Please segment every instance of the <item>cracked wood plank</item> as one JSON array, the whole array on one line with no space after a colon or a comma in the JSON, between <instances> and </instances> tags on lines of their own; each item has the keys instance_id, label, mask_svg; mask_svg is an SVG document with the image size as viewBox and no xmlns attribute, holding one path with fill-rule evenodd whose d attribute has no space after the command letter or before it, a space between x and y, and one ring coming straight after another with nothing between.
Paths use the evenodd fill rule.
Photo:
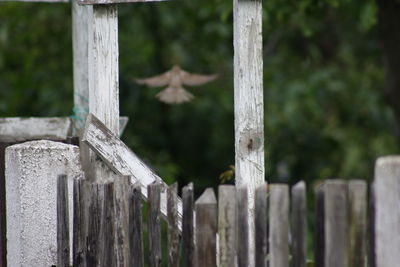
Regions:
<instances>
[{"instance_id":1,"label":"cracked wood plank","mask_svg":"<svg viewBox=\"0 0 400 267\"><path fill-rule=\"evenodd\" d=\"M145 200L147 200L147 186L153 182L157 181L163 184L161 195L161 211L164 216L167 216L167 184L152 170L142 161L114 134L98 119L93 114L89 114L83 136L82 141L86 144L116 173L123 176L131 176L131 183L140 183L142 188L142 195ZM179 197L177 201L178 207L179 229L181 229L182 211L182 203Z\"/></svg>"},{"instance_id":2,"label":"cracked wood plank","mask_svg":"<svg viewBox=\"0 0 400 267\"><path fill-rule=\"evenodd\" d=\"M0 118L0 140L5 141L18 141L29 140L42 139L61 140L65 140L70 133L71 127L71 119L67 117L63 117L35 118L27 118L12 117L8 118Z\"/></svg>"}]
</instances>

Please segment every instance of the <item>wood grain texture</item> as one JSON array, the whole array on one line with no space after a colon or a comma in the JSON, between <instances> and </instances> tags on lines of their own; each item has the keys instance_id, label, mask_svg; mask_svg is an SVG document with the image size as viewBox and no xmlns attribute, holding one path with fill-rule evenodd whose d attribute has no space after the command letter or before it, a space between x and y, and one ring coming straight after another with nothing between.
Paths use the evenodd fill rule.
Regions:
<instances>
[{"instance_id":1,"label":"wood grain texture","mask_svg":"<svg viewBox=\"0 0 400 267\"><path fill-rule=\"evenodd\" d=\"M118 58L119 54L118 47L118 14L116 5L109 5L107 6L97 5L93 7L93 12L89 17L89 108L89 112L93 114L98 118L115 134L119 133L119 76Z\"/></svg>"},{"instance_id":2,"label":"wood grain texture","mask_svg":"<svg viewBox=\"0 0 400 267\"><path fill-rule=\"evenodd\" d=\"M236 237L237 227L236 220L237 222L236 213L236 190L235 186L231 185L221 185L218 189L218 225L219 247L219 267L230 267L235 266L236 260L236 247L237 242Z\"/></svg>"},{"instance_id":3,"label":"wood grain texture","mask_svg":"<svg viewBox=\"0 0 400 267\"><path fill-rule=\"evenodd\" d=\"M285 267L289 266L289 198L288 185L284 184L274 184L270 186L269 218L270 220L269 228L270 238L269 242L270 262L269 266L276 267Z\"/></svg>"},{"instance_id":4,"label":"wood grain texture","mask_svg":"<svg viewBox=\"0 0 400 267\"><path fill-rule=\"evenodd\" d=\"M255 230L256 234L255 239L255 247L256 251L255 258L255 267L267 267L267 252L268 234L268 230L267 226L268 226L267 220L268 218L267 213L268 209L267 204L267 185L265 184L256 188L255 195Z\"/></svg>"},{"instance_id":5,"label":"wood grain texture","mask_svg":"<svg viewBox=\"0 0 400 267\"><path fill-rule=\"evenodd\" d=\"M307 225L306 190L306 186L304 181L300 181L292 187L291 192L291 225L292 247L292 267L306 267L307 247Z\"/></svg>"},{"instance_id":6,"label":"wood grain texture","mask_svg":"<svg viewBox=\"0 0 400 267\"><path fill-rule=\"evenodd\" d=\"M238 185L248 184L249 208L249 252L253 254L250 258L249 266L254 266L254 191L256 187L264 183L265 178L264 155L264 128L263 83L263 65L262 42L262 5L261 1L244 1L234 0L234 12L233 10L234 22L234 101L235 147L235 161L236 183Z\"/></svg>"},{"instance_id":7,"label":"wood grain texture","mask_svg":"<svg viewBox=\"0 0 400 267\"><path fill-rule=\"evenodd\" d=\"M74 97L74 112L76 117L74 120L74 134L79 134L84 127L89 108L89 56L88 52L89 44L89 18L93 12L93 8L90 6L85 6L79 5L78 0L72 0L72 35L73 57L73 75Z\"/></svg>"},{"instance_id":8,"label":"wood grain texture","mask_svg":"<svg viewBox=\"0 0 400 267\"><path fill-rule=\"evenodd\" d=\"M129 266L130 253L129 238L129 225L128 198L130 186L130 177L116 177L114 184L114 199L115 241L115 246L116 256L115 262L116 266Z\"/></svg>"},{"instance_id":9,"label":"wood grain texture","mask_svg":"<svg viewBox=\"0 0 400 267\"><path fill-rule=\"evenodd\" d=\"M0 138L1 142L35 140L39 139L58 140L65 140L70 133L71 129L71 119L67 117L63 118L51 117L53 118L20 118L15 117L11 118L0 118Z\"/></svg>"},{"instance_id":10,"label":"wood grain texture","mask_svg":"<svg viewBox=\"0 0 400 267\"><path fill-rule=\"evenodd\" d=\"M217 223L217 203L214 192L212 188L205 189L205 191L195 203L196 221L196 257L197 267L216 267L217 265L216 245Z\"/></svg>"},{"instance_id":11,"label":"wood grain texture","mask_svg":"<svg viewBox=\"0 0 400 267\"><path fill-rule=\"evenodd\" d=\"M375 169L374 191L375 199L375 243L376 267L397 266L400 261L400 210L399 206L400 202L400 156L388 156L379 158L376 162Z\"/></svg>"},{"instance_id":12,"label":"wood grain texture","mask_svg":"<svg viewBox=\"0 0 400 267\"><path fill-rule=\"evenodd\" d=\"M147 200L147 186L155 181L164 184L163 188L167 188L167 186L158 175L157 175L143 162L114 134L99 120L94 115L89 114L86 124L82 139L82 141L90 147L107 165L110 168L119 175L126 176L131 176L131 183L139 182L142 186L142 194L144 199ZM161 195L161 212L166 218L167 214L167 195L165 190L162 190ZM180 198L177 199L178 211L178 226L181 231L182 205Z\"/></svg>"},{"instance_id":13,"label":"wood grain texture","mask_svg":"<svg viewBox=\"0 0 400 267\"><path fill-rule=\"evenodd\" d=\"M130 206L129 213L129 235L131 252L130 265L128 266L140 267L144 267L143 242L143 237L142 214L141 184L137 184L139 183L130 186L129 203L129 208Z\"/></svg>"},{"instance_id":14,"label":"wood grain texture","mask_svg":"<svg viewBox=\"0 0 400 267\"><path fill-rule=\"evenodd\" d=\"M367 239L367 235L366 237L367 229L367 185L366 181L362 180L351 180L348 185L349 199L349 266L366 266L367 254L366 255Z\"/></svg>"},{"instance_id":15,"label":"wood grain texture","mask_svg":"<svg viewBox=\"0 0 400 267\"><path fill-rule=\"evenodd\" d=\"M348 225L348 186L346 182L342 180L337 179L333 180L327 180L324 185L324 203L325 221L324 225L325 231L325 240L324 267L348 267Z\"/></svg>"},{"instance_id":16,"label":"wood grain texture","mask_svg":"<svg viewBox=\"0 0 400 267\"><path fill-rule=\"evenodd\" d=\"M237 255L238 267L245 267L249 266L249 242L248 244L249 236L249 228L248 219L249 215L248 204L248 189L246 185L242 185L238 187L236 192L237 200Z\"/></svg>"},{"instance_id":17,"label":"wood grain texture","mask_svg":"<svg viewBox=\"0 0 400 267\"><path fill-rule=\"evenodd\" d=\"M100 228L102 208L101 205L104 194L99 184L92 183L88 185L89 202L88 205L89 209L88 226L87 240L86 249L86 266L97 266L98 262L98 256L100 233Z\"/></svg>"},{"instance_id":18,"label":"wood grain texture","mask_svg":"<svg viewBox=\"0 0 400 267\"><path fill-rule=\"evenodd\" d=\"M114 206L115 202L114 191L114 183L108 183L106 184L101 184L100 189L103 193L103 197L99 199L101 207L101 211L100 230L98 244L98 253L97 258L99 267L121 266L125 266L123 261L118 263L115 251L115 212Z\"/></svg>"},{"instance_id":19,"label":"wood grain texture","mask_svg":"<svg viewBox=\"0 0 400 267\"><path fill-rule=\"evenodd\" d=\"M148 197L149 195L148 201L149 205L148 212L148 231L150 254L149 252L150 263L150 267L161 267L161 235L160 214L161 216L160 209L160 196L162 184L156 182L148 185Z\"/></svg>"},{"instance_id":20,"label":"wood grain texture","mask_svg":"<svg viewBox=\"0 0 400 267\"><path fill-rule=\"evenodd\" d=\"M195 267L195 255L194 232L194 200L193 185L191 182L189 185L185 186L182 190L183 213L182 218L182 248L183 262L183 266L188 267Z\"/></svg>"},{"instance_id":21,"label":"wood grain texture","mask_svg":"<svg viewBox=\"0 0 400 267\"><path fill-rule=\"evenodd\" d=\"M84 180L74 179L73 192L73 266L80 267L86 266L85 262L86 256L86 239L88 216L89 216L88 211L87 200L86 196L87 194L85 190L87 186Z\"/></svg>"},{"instance_id":22,"label":"wood grain texture","mask_svg":"<svg viewBox=\"0 0 400 267\"><path fill-rule=\"evenodd\" d=\"M70 246L69 239L69 218L68 195L68 181L66 175L59 175L57 181L57 266L64 267L70 267Z\"/></svg>"},{"instance_id":23,"label":"wood grain texture","mask_svg":"<svg viewBox=\"0 0 400 267\"><path fill-rule=\"evenodd\" d=\"M178 185L179 184L175 183L168 187L167 194L167 211L168 233L168 267L179 267L179 258L180 240L179 236L180 232L178 228L178 220L177 201L177 197Z\"/></svg>"}]
</instances>

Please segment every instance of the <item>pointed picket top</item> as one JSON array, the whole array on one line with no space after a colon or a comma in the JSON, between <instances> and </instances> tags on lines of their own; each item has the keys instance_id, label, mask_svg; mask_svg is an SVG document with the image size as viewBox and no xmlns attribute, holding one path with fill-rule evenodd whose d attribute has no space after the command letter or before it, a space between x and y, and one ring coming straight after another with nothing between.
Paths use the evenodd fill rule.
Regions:
<instances>
[{"instance_id":1,"label":"pointed picket top","mask_svg":"<svg viewBox=\"0 0 400 267\"><path fill-rule=\"evenodd\" d=\"M203 193L198 199L196 202L196 206L198 204L216 204L217 202L215 194L213 188L207 188Z\"/></svg>"}]
</instances>

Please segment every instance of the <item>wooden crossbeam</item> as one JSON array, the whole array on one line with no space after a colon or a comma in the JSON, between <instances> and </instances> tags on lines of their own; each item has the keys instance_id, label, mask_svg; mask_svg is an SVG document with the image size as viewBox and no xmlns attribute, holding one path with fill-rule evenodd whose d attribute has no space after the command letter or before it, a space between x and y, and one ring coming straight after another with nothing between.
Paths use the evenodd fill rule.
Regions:
<instances>
[{"instance_id":1,"label":"wooden crossbeam","mask_svg":"<svg viewBox=\"0 0 400 267\"><path fill-rule=\"evenodd\" d=\"M165 217L167 214L167 186L160 177L135 155L125 144L96 117L92 114L89 114L83 134L82 141L90 147L104 162L110 168L119 175L132 177L131 183L140 183L142 188L142 195L145 200L147 200L147 186L156 181L161 183L164 185L161 194L161 212ZM182 209L182 204L181 199L178 199L178 207L179 229L181 229Z\"/></svg>"},{"instance_id":2,"label":"wooden crossbeam","mask_svg":"<svg viewBox=\"0 0 400 267\"><path fill-rule=\"evenodd\" d=\"M3 141L12 141L27 140L42 139L61 140L65 140L70 133L71 129L71 119L67 117L32 118L25 118L11 117L9 118L0 118L0 139Z\"/></svg>"}]
</instances>

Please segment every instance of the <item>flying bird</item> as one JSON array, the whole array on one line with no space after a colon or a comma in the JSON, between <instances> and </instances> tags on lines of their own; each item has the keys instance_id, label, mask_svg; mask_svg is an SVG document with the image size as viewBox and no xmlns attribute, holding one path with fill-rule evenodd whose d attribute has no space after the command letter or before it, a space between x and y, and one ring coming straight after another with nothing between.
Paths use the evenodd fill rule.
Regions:
<instances>
[{"instance_id":1,"label":"flying bird","mask_svg":"<svg viewBox=\"0 0 400 267\"><path fill-rule=\"evenodd\" d=\"M144 79L136 79L137 84L144 84L150 87L154 87L169 86L157 94L156 97L162 102L170 104L178 104L190 101L195 97L183 87L183 85L194 86L199 86L216 79L217 75L207 75L193 74L183 70L178 66L176 64L172 69L162 74L152 77Z\"/></svg>"}]
</instances>

